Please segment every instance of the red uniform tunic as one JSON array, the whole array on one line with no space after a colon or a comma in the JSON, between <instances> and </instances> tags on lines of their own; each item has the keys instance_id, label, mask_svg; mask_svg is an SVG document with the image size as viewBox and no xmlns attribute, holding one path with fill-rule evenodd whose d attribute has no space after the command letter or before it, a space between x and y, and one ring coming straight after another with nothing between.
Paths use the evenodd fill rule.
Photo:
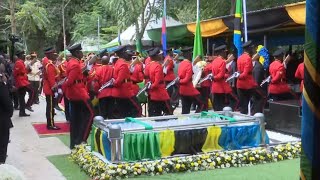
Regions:
<instances>
[{"instance_id":1,"label":"red uniform tunic","mask_svg":"<svg viewBox=\"0 0 320 180\"><path fill-rule=\"evenodd\" d=\"M179 91L180 95L187 96L193 96L198 95L200 94L198 90L194 88L194 87L192 83L192 74L193 76L192 64L189 60L185 59L179 64L178 75L180 79L179 84L180 84L179 89Z\"/></svg>"},{"instance_id":2,"label":"red uniform tunic","mask_svg":"<svg viewBox=\"0 0 320 180\"><path fill-rule=\"evenodd\" d=\"M227 82L225 82L226 72L226 63L224 59L219 56L212 62L212 67L213 79L211 91L213 93L230 93L226 91L229 90L228 86L229 86Z\"/></svg>"},{"instance_id":3,"label":"red uniform tunic","mask_svg":"<svg viewBox=\"0 0 320 180\"><path fill-rule=\"evenodd\" d=\"M139 83L143 81L144 79L143 69L142 64L139 63L134 66L134 71L131 73L130 78L132 82L132 89L134 94L136 95L138 93L139 89L139 87L137 83Z\"/></svg>"},{"instance_id":4,"label":"red uniform tunic","mask_svg":"<svg viewBox=\"0 0 320 180\"><path fill-rule=\"evenodd\" d=\"M164 75L162 65L158 62L154 62L150 64L150 69L149 73L150 77L151 84L152 82L151 88L149 91L150 99L156 101L165 101L170 99L170 98L166 89L165 90Z\"/></svg>"},{"instance_id":5,"label":"red uniform tunic","mask_svg":"<svg viewBox=\"0 0 320 180\"><path fill-rule=\"evenodd\" d=\"M15 63L13 73L15 80L15 87L18 88L27 86L31 83L28 81L27 72L27 71L23 60L19 59L17 59Z\"/></svg>"},{"instance_id":6,"label":"red uniform tunic","mask_svg":"<svg viewBox=\"0 0 320 180\"><path fill-rule=\"evenodd\" d=\"M116 62L114 66L114 70L113 77L115 80L112 91L112 96L118 98L129 98L134 96L134 94L132 90L132 83L130 80L130 73L127 62L123 59L119 58Z\"/></svg>"},{"instance_id":7,"label":"red uniform tunic","mask_svg":"<svg viewBox=\"0 0 320 180\"><path fill-rule=\"evenodd\" d=\"M48 64L50 60L46 57L45 56L42 60L42 64L44 68L47 64Z\"/></svg>"},{"instance_id":8,"label":"red uniform tunic","mask_svg":"<svg viewBox=\"0 0 320 180\"><path fill-rule=\"evenodd\" d=\"M174 68L174 63L171 57L169 55L165 57L164 62L168 61L167 62L167 64L165 68L166 68L166 73L164 77L164 81L169 82L173 81L175 79Z\"/></svg>"},{"instance_id":9,"label":"red uniform tunic","mask_svg":"<svg viewBox=\"0 0 320 180\"><path fill-rule=\"evenodd\" d=\"M78 59L74 57L71 57L67 65L66 74L67 72L67 80L63 85L63 89L66 96L69 100L83 100L85 101L89 99L89 96L86 88L83 81L83 76L81 67L80 63Z\"/></svg>"},{"instance_id":10,"label":"red uniform tunic","mask_svg":"<svg viewBox=\"0 0 320 180\"><path fill-rule=\"evenodd\" d=\"M56 68L52 62L52 61L49 60L46 64L45 67L43 64L44 69L43 80L43 91L45 95L50 96L48 95L52 96L54 95L52 89L56 82L55 81L57 73L56 72Z\"/></svg>"},{"instance_id":11,"label":"red uniform tunic","mask_svg":"<svg viewBox=\"0 0 320 180\"><path fill-rule=\"evenodd\" d=\"M96 71L98 68L102 66L102 64L94 63L92 67L88 74L88 77L86 79L87 82L86 83L87 89L90 90L91 85L94 79L95 79Z\"/></svg>"},{"instance_id":12,"label":"red uniform tunic","mask_svg":"<svg viewBox=\"0 0 320 180\"><path fill-rule=\"evenodd\" d=\"M271 77L271 81L269 87L269 93L272 94L276 94L289 93L290 91L290 89L287 83L286 82L286 71L283 65L279 60L276 60L270 64L269 71Z\"/></svg>"},{"instance_id":13,"label":"red uniform tunic","mask_svg":"<svg viewBox=\"0 0 320 180\"><path fill-rule=\"evenodd\" d=\"M212 73L212 62L208 63L207 64L204 68L202 75L202 79L203 78L209 74ZM201 87L211 87L212 82L209 80L204 81L202 84L201 82Z\"/></svg>"},{"instance_id":14,"label":"red uniform tunic","mask_svg":"<svg viewBox=\"0 0 320 180\"><path fill-rule=\"evenodd\" d=\"M149 80L149 67L150 63L152 63L153 62L151 58L149 56L145 61L144 76L144 77L146 84Z\"/></svg>"},{"instance_id":15,"label":"red uniform tunic","mask_svg":"<svg viewBox=\"0 0 320 180\"><path fill-rule=\"evenodd\" d=\"M238 71L240 74L237 81L237 88L242 89L251 89L257 86L252 74L253 68L252 60L250 56L246 53L243 53L238 59L237 63Z\"/></svg>"},{"instance_id":16,"label":"red uniform tunic","mask_svg":"<svg viewBox=\"0 0 320 180\"><path fill-rule=\"evenodd\" d=\"M62 79L66 77L67 76L66 73L67 64L68 62L67 61L63 61L63 62L60 63L62 64L59 64L58 68L60 72L60 79Z\"/></svg>"},{"instance_id":17,"label":"red uniform tunic","mask_svg":"<svg viewBox=\"0 0 320 180\"><path fill-rule=\"evenodd\" d=\"M112 79L113 73L113 67L109 65L103 65L98 68L97 68L94 79L95 81L94 86L95 92L98 92L98 94L97 98L101 98L108 97L112 96L112 88L106 88L99 92L98 91L101 87L103 85L107 82Z\"/></svg>"},{"instance_id":18,"label":"red uniform tunic","mask_svg":"<svg viewBox=\"0 0 320 180\"><path fill-rule=\"evenodd\" d=\"M304 63L300 63L295 73L295 77L301 80L300 89L301 93L303 91L304 79Z\"/></svg>"},{"instance_id":19,"label":"red uniform tunic","mask_svg":"<svg viewBox=\"0 0 320 180\"><path fill-rule=\"evenodd\" d=\"M146 65L150 64L152 60L151 57L147 57L145 61L145 65Z\"/></svg>"}]
</instances>

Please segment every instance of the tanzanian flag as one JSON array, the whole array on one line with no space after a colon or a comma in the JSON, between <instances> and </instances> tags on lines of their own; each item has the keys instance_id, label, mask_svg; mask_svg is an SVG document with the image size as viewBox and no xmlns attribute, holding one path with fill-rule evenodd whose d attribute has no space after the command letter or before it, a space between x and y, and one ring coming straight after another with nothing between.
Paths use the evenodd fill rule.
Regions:
<instances>
[{"instance_id":1,"label":"tanzanian flag","mask_svg":"<svg viewBox=\"0 0 320 180\"><path fill-rule=\"evenodd\" d=\"M303 180L309 179L311 180L320 179L320 107L320 53L320 19L319 15L320 11L320 2L317 0L306 0L306 16L305 39L304 69L304 85L302 101L302 126L301 130L302 148L300 163L300 179Z\"/></svg>"},{"instance_id":2,"label":"tanzanian flag","mask_svg":"<svg viewBox=\"0 0 320 180\"><path fill-rule=\"evenodd\" d=\"M166 0L164 0L163 10L162 25L162 36L161 40L163 52L163 55L165 58L166 54L167 46L166 31Z\"/></svg>"},{"instance_id":3,"label":"tanzanian flag","mask_svg":"<svg viewBox=\"0 0 320 180\"><path fill-rule=\"evenodd\" d=\"M242 44L241 33L241 29L242 11L242 0L236 0L236 9L234 21L234 44L237 49L238 55L239 57L242 53Z\"/></svg>"},{"instance_id":4,"label":"tanzanian flag","mask_svg":"<svg viewBox=\"0 0 320 180\"><path fill-rule=\"evenodd\" d=\"M194 41L193 56L193 61L198 55L199 57L199 55L203 57L203 47L201 31L200 20L200 5L199 0L197 0L197 16L196 29Z\"/></svg>"}]
</instances>

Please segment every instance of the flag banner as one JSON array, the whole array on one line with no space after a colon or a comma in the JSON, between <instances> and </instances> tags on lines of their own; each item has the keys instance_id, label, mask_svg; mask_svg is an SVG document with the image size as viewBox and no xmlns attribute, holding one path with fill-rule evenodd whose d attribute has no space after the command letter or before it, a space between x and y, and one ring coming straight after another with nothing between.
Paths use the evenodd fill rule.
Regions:
<instances>
[{"instance_id":1,"label":"flag banner","mask_svg":"<svg viewBox=\"0 0 320 180\"><path fill-rule=\"evenodd\" d=\"M191 60L193 60L198 56L202 56L203 59L203 47L201 31L200 18L200 9L199 0L197 2L197 16L196 29L194 41L193 55L193 59Z\"/></svg>"},{"instance_id":2,"label":"flag banner","mask_svg":"<svg viewBox=\"0 0 320 180\"><path fill-rule=\"evenodd\" d=\"M236 0L236 10L234 20L234 44L237 49L237 53L239 57L242 53L242 44L241 29L242 11L242 0Z\"/></svg>"},{"instance_id":3,"label":"flag banner","mask_svg":"<svg viewBox=\"0 0 320 180\"><path fill-rule=\"evenodd\" d=\"M163 10L162 25L162 32L161 41L163 52L163 56L165 57L166 55L167 47L166 28L166 0L164 0Z\"/></svg>"},{"instance_id":4,"label":"flag banner","mask_svg":"<svg viewBox=\"0 0 320 180\"><path fill-rule=\"evenodd\" d=\"M302 148L300 163L300 180L310 179L314 180L316 179L320 179L320 109L320 56L319 52L320 46L320 19L319 15L320 9L320 2L317 0L306 0L306 16L305 39L305 43L304 48L305 52L304 57L304 85L302 101L302 126L301 130Z\"/></svg>"}]
</instances>

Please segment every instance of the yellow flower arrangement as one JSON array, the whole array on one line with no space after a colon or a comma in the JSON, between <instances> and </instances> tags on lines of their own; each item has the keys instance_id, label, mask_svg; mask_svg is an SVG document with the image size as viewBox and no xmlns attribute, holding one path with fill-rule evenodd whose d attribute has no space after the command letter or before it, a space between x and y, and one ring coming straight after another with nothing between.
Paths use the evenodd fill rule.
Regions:
<instances>
[{"instance_id":1,"label":"yellow flower arrangement","mask_svg":"<svg viewBox=\"0 0 320 180\"><path fill-rule=\"evenodd\" d=\"M130 163L127 162L115 164L107 164L85 148L87 147L82 144L73 149L69 158L77 164L91 177L96 180L127 178L132 176L147 175L151 175L151 176L177 172L186 172L211 169L235 167L240 167L284 160L300 157L301 149L301 145L300 141L295 143L290 143L269 148L268 150L264 148L257 148L242 150L217 152L204 154L181 157L167 158L153 161L149 161Z\"/></svg>"}]
</instances>

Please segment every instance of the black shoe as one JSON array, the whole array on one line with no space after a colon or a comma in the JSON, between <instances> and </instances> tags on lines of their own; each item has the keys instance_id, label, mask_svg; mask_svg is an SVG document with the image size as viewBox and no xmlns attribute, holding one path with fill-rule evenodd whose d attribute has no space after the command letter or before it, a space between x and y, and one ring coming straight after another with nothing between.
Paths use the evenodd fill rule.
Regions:
<instances>
[{"instance_id":1,"label":"black shoe","mask_svg":"<svg viewBox=\"0 0 320 180\"><path fill-rule=\"evenodd\" d=\"M62 129L56 126L47 126L47 129L50 130L59 130Z\"/></svg>"},{"instance_id":2,"label":"black shoe","mask_svg":"<svg viewBox=\"0 0 320 180\"><path fill-rule=\"evenodd\" d=\"M41 102L37 101L35 102L33 103L35 104L39 104Z\"/></svg>"},{"instance_id":3,"label":"black shoe","mask_svg":"<svg viewBox=\"0 0 320 180\"><path fill-rule=\"evenodd\" d=\"M63 111L59 106L55 106L55 109L59 111Z\"/></svg>"},{"instance_id":4,"label":"black shoe","mask_svg":"<svg viewBox=\"0 0 320 180\"><path fill-rule=\"evenodd\" d=\"M19 110L19 107L14 107L15 110Z\"/></svg>"},{"instance_id":5,"label":"black shoe","mask_svg":"<svg viewBox=\"0 0 320 180\"><path fill-rule=\"evenodd\" d=\"M35 112L34 111L31 106L25 108L31 112Z\"/></svg>"},{"instance_id":6,"label":"black shoe","mask_svg":"<svg viewBox=\"0 0 320 180\"><path fill-rule=\"evenodd\" d=\"M19 117L27 117L31 115L29 114L25 114L27 113L23 114L19 114Z\"/></svg>"}]
</instances>

